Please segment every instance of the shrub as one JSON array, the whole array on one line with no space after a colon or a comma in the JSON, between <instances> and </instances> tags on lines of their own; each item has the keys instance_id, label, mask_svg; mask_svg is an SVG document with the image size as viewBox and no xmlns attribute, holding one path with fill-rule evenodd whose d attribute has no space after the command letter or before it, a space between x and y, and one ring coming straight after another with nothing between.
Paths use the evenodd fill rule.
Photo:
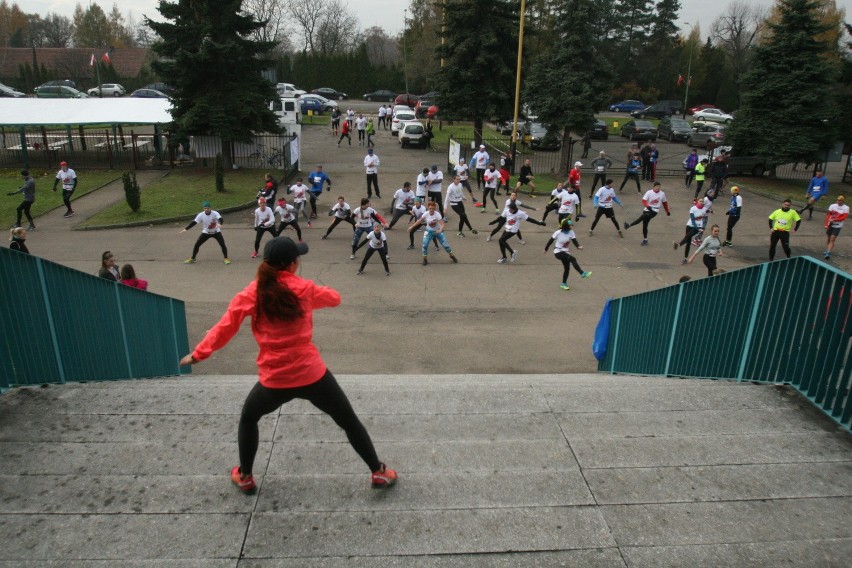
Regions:
<instances>
[{"instance_id":1,"label":"shrub","mask_svg":"<svg viewBox=\"0 0 852 568\"><path fill-rule=\"evenodd\" d=\"M126 201L133 212L138 212L141 207L141 192L134 172L124 172L122 178Z\"/></svg>"},{"instance_id":2,"label":"shrub","mask_svg":"<svg viewBox=\"0 0 852 568\"><path fill-rule=\"evenodd\" d=\"M217 154L215 158L214 166L215 180L216 192L225 192L224 175L224 168L222 156L221 154Z\"/></svg>"}]
</instances>

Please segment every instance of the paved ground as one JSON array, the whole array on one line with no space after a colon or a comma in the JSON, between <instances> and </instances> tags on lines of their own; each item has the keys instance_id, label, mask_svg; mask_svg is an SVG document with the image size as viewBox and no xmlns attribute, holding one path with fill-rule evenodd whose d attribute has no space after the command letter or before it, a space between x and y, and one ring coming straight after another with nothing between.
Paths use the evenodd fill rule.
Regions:
<instances>
[{"instance_id":1,"label":"paved ground","mask_svg":"<svg viewBox=\"0 0 852 568\"><path fill-rule=\"evenodd\" d=\"M241 403L253 379L255 348L247 329L228 347L185 378L16 389L0 397L0 543L0 567L92 566L183 567L409 566L432 567L491 566L675 567L686 566L846 566L852 553L852 441L806 401L786 388L732 383L592 375L591 334L605 298L670 285L684 274L703 278L703 265L681 267L670 242L682 234L689 196L673 179L668 190L675 214L653 220L650 246L641 248L635 227L623 240L605 225L590 240L580 222L581 265L595 274L585 282L572 276L570 293L558 289L561 267L541 247L554 228L524 227L527 240L516 265L497 265L497 243L449 235L461 263L454 266L443 252L422 268L419 253L406 251L403 231L390 231L392 276L388 279L375 261L357 278L344 227L322 242L319 229L305 230L311 249L301 272L342 291L343 306L316 313L316 340L372 435L381 457L401 472L401 482L389 491L370 490L363 466L330 420L298 401L263 421L257 470L262 485L257 497L242 496L228 483L227 472L236 462L236 423ZM253 236L246 215L230 214L225 232L235 264L225 267L213 242L204 246L197 265L184 265L196 235L177 233L183 224L112 231L72 231L70 222L54 211L28 241L35 254L93 273L103 250L110 249L152 283L151 290L186 300L192 343L219 317L229 298L252 278L256 263L249 258ZM362 147L337 149L320 131L308 131L304 151L310 163L320 156L335 181L333 196L343 192L352 203L363 194ZM746 216L737 228L736 245L719 264L730 270L765 260L768 237L764 219L778 204L746 193ZM440 157L420 151L402 151L381 136L383 207L397 186ZM817 221L792 238L795 254L819 254L823 241ZM117 185L78 201L81 216L123 196ZM627 194L619 219L634 219L640 210L637 194ZM839 241L836 265L850 270L850 236ZM477 228L494 215L472 213Z\"/></svg>"}]
</instances>

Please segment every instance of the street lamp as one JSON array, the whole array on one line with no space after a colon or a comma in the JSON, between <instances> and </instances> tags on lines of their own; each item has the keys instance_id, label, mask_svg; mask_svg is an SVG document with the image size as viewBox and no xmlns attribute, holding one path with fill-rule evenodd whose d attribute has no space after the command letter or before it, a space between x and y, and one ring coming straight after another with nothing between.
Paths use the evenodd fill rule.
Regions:
<instances>
[{"instance_id":1,"label":"street lamp","mask_svg":"<svg viewBox=\"0 0 852 568\"><path fill-rule=\"evenodd\" d=\"M521 0L520 11L519 36L518 47L514 108L511 141L510 152L513 168L516 160L518 129L519 103L521 79L522 56L523 46L526 0Z\"/></svg>"},{"instance_id":2,"label":"street lamp","mask_svg":"<svg viewBox=\"0 0 852 568\"><path fill-rule=\"evenodd\" d=\"M690 46L688 68L686 82L685 94L684 101L682 118L685 120L688 106L688 98L689 88L691 81L691 66L693 54L694 42L690 42ZM684 24L689 27L691 31L694 31L692 25L688 23Z\"/></svg>"}]
</instances>

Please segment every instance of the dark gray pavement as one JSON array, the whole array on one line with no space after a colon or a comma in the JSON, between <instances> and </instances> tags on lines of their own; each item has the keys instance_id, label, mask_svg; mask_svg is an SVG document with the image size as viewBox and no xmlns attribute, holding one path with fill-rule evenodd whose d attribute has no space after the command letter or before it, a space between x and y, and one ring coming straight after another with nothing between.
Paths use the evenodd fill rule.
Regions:
<instances>
[{"instance_id":1,"label":"dark gray pavement","mask_svg":"<svg viewBox=\"0 0 852 568\"><path fill-rule=\"evenodd\" d=\"M425 268L400 229L389 232L392 277L385 277L376 258L359 278L349 255L350 232L340 226L327 241L319 240L329 218L322 216L304 235L311 248L301 274L341 290L343 305L315 313L315 339L373 437L381 458L400 471L401 483L387 491L370 490L365 468L330 420L299 401L263 420L256 471L262 487L256 497L244 497L229 484L228 471L237 462L236 427L242 401L254 381L256 348L247 326L230 345L183 378L15 389L0 397L0 543L0 567L114 566L171 567L512 566L656 567L661 566L847 566L852 551L852 441L806 401L786 388L721 382L596 375L589 345L604 299L674 284L682 274L704 277L703 265L682 266L670 243L682 235L690 196L678 179L664 180L674 215L653 220L649 247L640 247L637 227L620 240L610 224L587 236L588 219L579 222L580 264L595 274L587 281L571 276L571 292L558 289L561 266L541 248L555 227L526 226L517 264L497 265L497 243L448 233L461 264L433 252ZM232 295L252 279L257 263L249 258L253 237L248 214L229 214L224 232L235 263L224 267L214 242L203 247L197 265L183 265L197 235L177 233L185 223L108 231L77 231L57 210L46 216L27 242L35 254L95 274L102 250L110 249L150 282L151 290L185 300L192 344L217 320ZM341 192L353 204L364 194L363 147L336 148L330 134L318 128L305 131L305 173L320 160L334 179L333 191L322 196L325 207ZM745 192L745 216L720 266L729 270L765 260L768 243L765 219L778 203ZM401 149L383 132L378 139L383 209L398 186L427 164L444 162L443 154ZM824 238L817 220L792 237L794 254L820 254ZM78 200L80 217L124 196L117 184ZM847 272L852 266L852 238L842 234L834 262ZM625 192L619 220L635 219L641 209L637 194ZM474 226L483 231L493 214L471 213Z\"/></svg>"},{"instance_id":2,"label":"dark gray pavement","mask_svg":"<svg viewBox=\"0 0 852 568\"><path fill-rule=\"evenodd\" d=\"M0 478L0 561L2 567L90 566L201 567L391 566L450 567L472 566L689 567L848 566L852 544L852 440L799 396L783 387L689 380L561 374L551 375L347 375L339 378L375 442L380 457L399 470L400 482L388 490L371 490L367 470L332 421L299 400L261 421L261 442L255 470L261 488L255 497L240 494L226 475L237 458L235 432L242 400L255 379L251 376L214 376L16 389L0 397L0 458L6 467Z\"/></svg>"}]
</instances>

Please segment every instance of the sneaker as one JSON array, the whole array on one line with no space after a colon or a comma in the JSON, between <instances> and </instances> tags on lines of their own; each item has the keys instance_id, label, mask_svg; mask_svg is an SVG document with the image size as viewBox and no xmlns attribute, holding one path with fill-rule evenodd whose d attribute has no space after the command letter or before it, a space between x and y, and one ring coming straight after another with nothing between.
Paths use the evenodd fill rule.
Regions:
<instances>
[{"instance_id":1,"label":"sneaker","mask_svg":"<svg viewBox=\"0 0 852 568\"><path fill-rule=\"evenodd\" d=\"M682 259L681 265L685 265L688 264L688 259L684 258L685 259Z\"/></svg>"},{"instance_id":2,"label":"sneaker","mask_svg":"<svg viewBox=\"0 0 852 568\"><path fill-rule=\"evenodd\" d=\"M622 232L622 230L621 232L619 229L618 234L620 238L624 238L624 236Z\"/></svg>"},{"instance_id":3,"label":"sneaker","mask_svg":"<svg viewBox=\"0 0 852 568\"><path fill-rule=\"evenodd\" d=\"M732 247L733 245L731 241L726 241L724 242L723 242L722 246L727 247Z\"/></svg>"},{"instance_id":4,"label":"sneaker","mask_svg":"<svg viewBox=\"0 0 852 568\"><path fill-rule=\"evenodd\" d=\"M462 232L458 232L457 235L464 238L465 236L466 235Z\"/></svg>"},{"instance_id":5,"label":"sneaker","mask_svg":"<svg viewBox=\"0 0 852 568\"><path fill-rule=\"evenodd\" d=\"M254 494L256 491L256 484L253 475L245 477L241 474L239 466L235 466L231 471L231 480L244 494Z\"/></svg>"},{"instance_id":6,"label":"sneaker","mask_svg":"<svg viewBox=\"0 0 852 568\"><path fill-rule=\"evenodd\" d=\"M517 251L513 251L511 254L511 262L515 262L517 258Z\"/></svg>"},{"instance_id":7,"label":"sneaker","mask_svg":"<svg viewBox=\"0 0 852 568\"><path fill-rule=\"evenodd\" d=\"M521 239L519 239L519 243L522 245L525 245L526 243L526 241Z\"/></svg>"},{"instance_id":8,"label":"sneaker","mask_svg":"<svg viewBox=\"0 0 852 568\"><path fill-rule=\"evenodd\" d=\"M483 205L481 209L480 213L486 213L486 209L484 205Z\"/></svg>"},{"instance_id":9,"label":"sneaker","mask_svg":"<svg viewBox=\"0 0 852 568\"><path fill-rule=\"evenodd\" d=\"M486 238L486 242L491 242L492 238L492 236L490 235Z\"/></svg>"},{"instance_id":10,"label":"sneaker","mask_svg":"<svg viewBox=\"0 0 852 568\"><path fill-rule=\"evenodd\" d=\"M228 258L225 258L223 261L224 264L226 265L230 265L232 261Z\"/></svg>"},{"instance_id":11,"label":"sneaker","mask_svg":"<svg viewBox=\"0 0 852 568\"><path fill-rule=\"evenodd\" d=\"M673 249L676 250L678 249L679 245L679 243L675 241L673 241Z\"/></svg>"},{"instance_id":12,"label":"sneaker","mask_svg":"<svg viewBox=\"0 0 852 568\"><path fill-rule=\"evenodd\" d=\"M592 271L586 271L581 274L581 278L585 279L589 278L592 274Z\"/></svg>"},{"instance_id":13,"label":"sneaker","mask_svg":"<svg viewBox=\"0 0 852 568\"><path fill-rule=\"evenodd\" d=\"M322 240L327 240L329 238L328 235L324 235L320 238L322 238Z\"/></svg>"},{"instance_id":14,"label":"sneaker","mask_svg":"<svg viewBox=\"0 0 852 568\"><path fill-rule=\"evenodd\" d=\"M501 213L500 209L496 208L495 209L495 214L499 214L498 215Z\"/></svg>"},{"instance_id":15,"label":"sneaker","mask_svg":"<svg viewBox=\"0 0 852 568\"><path fill-rule=\"evenodd\" d=\"M589 237L593 237L593 232L591 229L589 232L589 236L588 234Z\"/></svg>"},{"instance_id":16,"label":"sneaker","mask_svg":"<svg viewBox=\"0 0 852 568\"><path fill-rule=\"evenodd\" d=\"M457 258L453 253L449 253L449 255L453 263L458 263L458 259Z\"/></svg>"},{"instance_id":17,"label":"sneaker","mask_svg":"<svg viewBox=\"0 0 852 568\"><path fill-rule=\"evenodd\" d=\"M570 290L570 286L566 283L561 283L559 287L563 290Z\"/></svg>"},{"instance_id":18,"label":"sneaker","mask_svg":"<svg viewBox=\"0 0 852 568\"><path fill-rule=\"evenodd\" d=\"M407 250L413 250L415 248L414 245L409 245L407 248Z\"/></svg>"},{"instance_id":19,"label":"sneaker","mask_svg":"<svg viewBox=\"0 0 852 568\"><path fill-rule=\"evenodd\" d=\"M642 245L640 246L646 246L648 245L648 241L647 239L643 239L640 244Z\"/></svg>"},{"instance_id":20,"label":"sneaker","mask_svg":"<svg viewBox=\"0 0 852 568\"><path fill-rule=\"evenodd\" d=\"M192 258L189 258L184 261L185 264L189 264L196 263L196 259Z\"/></svg>"},{"instance_id":21,"label":"sneaker","mask_svg":"<svg viewBox=\"0 0 852 568\"><path fill-rule=\"evenodd\" d=\"M62 217L69 218L73 216L73 213L67 212Z\"/></svg>"},{"instance_id":22,"label":"sneaker","mask_svg":"<svg viewBox=\"0 0 852 568\"><path fill-rule=\"evenodd\" d=\"M388 271L386 271L385 275L389 277L392 274Z\"/></svg>"},{"instance_id":23,"label":"sneaker","mask_svg":"<svg viewBox=\"0 0 852 568\"><path fill-rule=\"evenodd\" d=\"M363 271L359 270L360 271L357 271L356 275L363 275Z\"/></svg>"},{"instance_id":24,"label":"sneaker","mask_svg":"<svg viewBox=\"0 0 852 568\"><path fill-rule=\"evenodd\" d=\"M355 255L353 254L350 255L350 260L354 260L355 259Z\"/></svg>"},{"instance_id":25,"label":"sneaker","mask_svg":"<svg viewBox=\"0 0 852 568\"><path fill-rule=\"evenodd\" d=\"M629 224L626 222L623 223L624 230L628 230L629 228Z\"/></svg>"},{"instance_id":26,"label":"sneaker","mask_svg":"<svg viewBox=\"0 0 852 568\"><path fill-rule=\"evenodd\" d=\"M424 256L423 258L422 265L424 266L428 264L428 260L427 257Z\"/></svg>"},{"instance_id":27,"label":"sneaker","mask_svg":"<svg viewBox=\"0 0 852 568\"><path fill-rule=\"evenodd\" d=\"M259 252L255 251L251 254L251 257L252 259L257 258Z\"/></svg>"},{"instance_id":28,"label":"sneaker","mask_svg":"<svg viewBox=\"0 0 852 568\"><path fill-rule=\"evenodd\" d=\"M693 246L698 247L701 245L701 241L697 239L692 239L691 243L692 245Z\"/></svg>"},{"instance_id":29,"label":"sneaker","mask_svg":"<svg viewBox=\"0 0 852 568\"><path fill-rule=\"evenodd\" d=\"M505 258L499 258L497 262L501 264L507 263L507 258L503 257Z\"/></svg>"},{"instance_id":30,"label":"sneaker","mask_svg":"<svg viewBox=\"0 0 852 568\"><path fill-rule=\"evenodd\" d=\"M312 212L310 216L311 219L316 219L317 217L317 216L316 212Z\"/></svg>"},{"instance_id":31,"label":"sneaker","mask_svg":"<svg viewBox=\"0 0 852 568\"><path fill-rule=\"evenodd\" d=\"M579 214L578 216L578 220L579 218L583 218L588 217L584 214Z\"/></svg>"},{"instance_id":32,"label":"sneaker","mask_svg":"<svg viewBox=\"0 0 852 568\"><path fill-rule=\"evenodd\" d=\"M478 233L478 231L474 229L471 229L471 233L474 235L477 235Z\"/></svg>"},{"instance_id":33,"label":"sneaker","mask_svg":"<svg viewBox=\"0 0 852 568\"><path fill-rule=\"evenodd\" d=\"M27 231L34 231L36 230L36 226L31 224L27 227Z\"/></svg>"}]
</instances>

